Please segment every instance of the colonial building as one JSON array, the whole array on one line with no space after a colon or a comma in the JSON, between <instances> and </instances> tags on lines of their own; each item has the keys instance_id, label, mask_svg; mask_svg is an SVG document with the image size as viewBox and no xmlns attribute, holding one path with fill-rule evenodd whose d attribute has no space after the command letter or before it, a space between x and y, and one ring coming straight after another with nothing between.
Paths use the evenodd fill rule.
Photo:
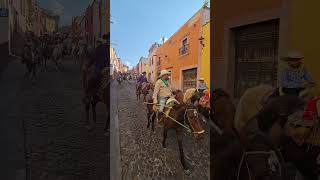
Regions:
<instances>
[{"instance_id":1,"label":"colonial building","mask_svg":"<svg viewBox=\"0 0 320 180\"><path fill-rule=\"evenodd\" d=\"M211 31L213 38L212 52L213 56L212 62L212 80L214 88L224 88L237 99L243 94L245 90L253 86L263 83L278 87L279 73L285 65L280 59L290 51L300 51L305 57L304 63L311 74L318 84L320 83L319 67L320 63L317 59L320 46L317 45L320 40L318 34L320 27L314 14L320 5L320 1L314 1L307 3L297 0L272 0L264 1L244 0L240 1L228 0L215 0L213 6L213 28Z\"/></svg>"},{"instance_id":2,"label":"colonial building","mask_svg":"<svg viewBox=\"0 0 320 180\"><path fill-rule=\"evenodd\" d=\"M202 28L205 23L209 21L210 16L210 9L205 5L189 19L189 20L162 45L158 48L156 56L159 70L165 69L171 72L171 84L173 88L180 89L184 91L190 88L196 88L197 84L197 80L201 71L201 67L199 66L201 63L201 56L202 46L199 39L201 38L202 34ZM159 73L161 71L156 71Z\"/></svg>"}]
</instances>

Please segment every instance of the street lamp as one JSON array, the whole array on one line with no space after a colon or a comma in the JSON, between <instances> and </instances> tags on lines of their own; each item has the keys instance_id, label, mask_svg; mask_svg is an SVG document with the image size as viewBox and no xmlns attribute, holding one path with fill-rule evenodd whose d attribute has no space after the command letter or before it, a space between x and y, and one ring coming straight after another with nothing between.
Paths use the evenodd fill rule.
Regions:
<instances>
[{"instance_id":1,"label":"street lamp","mask_svg":"<svg viewBox=\"0 0 320 180\"><path fill-rule=\"evenodd\" d=\"M199 40L201 45L202 45L203 48L205 45L203 42L204 38L202 36L197 40Z\"/></svg>"}]
</instances>

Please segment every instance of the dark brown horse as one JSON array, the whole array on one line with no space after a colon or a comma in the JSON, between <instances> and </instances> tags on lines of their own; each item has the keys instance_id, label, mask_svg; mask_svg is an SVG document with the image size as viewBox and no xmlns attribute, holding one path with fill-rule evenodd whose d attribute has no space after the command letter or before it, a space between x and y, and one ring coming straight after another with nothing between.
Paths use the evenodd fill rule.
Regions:
<instances>
[{"instance_id":1,"label":"dark brown horse","mask_svg":"<svg viewBox=\"0 0 320 180\"><path fill-rule=\"evenodd\" d=\"M196 93L191 97L191 103L186 103L186 104L181 101L180 101L178 105L177 103L173 105L169 114L168 117L164 117L163 124L163 143L162 141L163 148L166 148L166 142L167 132L170 128L171 129L175 130L176 132L177 139L180 153L180 160L183 167L187 174L189 170L185 160L182 141L183 141L183 130L187 129L190 133L191 133L197 138L201 137L201 136L204 132L203 128L201 126L198 114L197 106L192 103L198 100L199 100L200 96ZM178 95L180 91L176 91L175 94ZM166 107L165 110L166 112Z\"/></svg>"},{"instance_id":2,"label":"dark brown horse","mask_svg":"<svg viewBox=\"0 0 320 180\"><path fill-rule=\"evenodd\" d=\"M154 121L156 117L156 113L153 109L153 100L152 98L154 87L153 85L149 94L150 95L146 97L147 107L147 128L149 128L151 124L152 130L154 133ZM172 93L175 95L175 99L180 103L183 103L183 97L184 95L182 91L181 90L177 90Z\"/></svg>"},{"instance_id":3,"label":"dark brown horse","mask_svg":"<svg viewBox=\"0 0 320 180\"><path fill-rule=\"evenodd\" d=\"M138 84L137 82L136 87L136 96L138 101L140 101L141 90L142 88L142 84Z\"/></svg>"},{"instance_id":4,"label":"dark brown horse","mask_svg":"<svg viewBox=\"0 0 320 180\"><path fill-rule=\"evenodd\" d=\"M96 122L96 107L97 103L101 102L105 104L106 106L107 117L107 121L105 125L105 131L107 132L110 122L110 117L109 112L110 106L110 90L109 71L107 70L105 71L104 71L102 76L101 79L93 78L90 74L94 73L90 71L84 71L85 75L82 77L86 78L82 81L84 82L85 96L83 100L84 105L85 103L86 117L86 121L87 127L90 131L94 128L89 125L89 118L90 104L91 106L94 125Z\"/></svg>"},{"instance_id":5,"label":"dark brown horse","mask_svg":"<svg viewBox=\"0 0 320 180\"><path fill-rule=\"evenodd\" d=\"M147 98L146 100L147 95L150 93L150 89L152 92L154 89L154 85L152 83L149 83L145 84L145 86L141 89L141 93L143 96L143 102L146 102Z\"/></svg>"}]
</instances>

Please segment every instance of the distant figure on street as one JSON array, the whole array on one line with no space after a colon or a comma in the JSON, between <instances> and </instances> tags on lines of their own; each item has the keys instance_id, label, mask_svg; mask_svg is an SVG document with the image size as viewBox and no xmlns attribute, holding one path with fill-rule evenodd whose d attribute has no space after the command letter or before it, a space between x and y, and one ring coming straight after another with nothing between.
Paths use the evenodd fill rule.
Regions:
<instances>
[{"instance_id":1,"label":"distant figure on street","mask_svg":"<svg viewBox=\"0 0 320 180\"><path fill-rule=\"evenodd\" d=\"M148 81L146 77L146 72L144 72L138 77L137 81L138 85L142 85L143 83L147 83Z\"/></svg>"},{"instance_id":2,"label":"distant figure on street","mask_svg":"<svg viewBox=\"0 0 320 180\"><path fill-rule=\"evenodd\" d=\"M306 68L303 66L302 61L304 57L298 52L290 52L285 58L284 56L284 61L286 61L288 65L288 67L284 68L281 74L280 81L280 90L285 94L289 94L299 96L301 91L305 89L308 86L315 86L315 83Z\"/></svg>"}]
</instances>

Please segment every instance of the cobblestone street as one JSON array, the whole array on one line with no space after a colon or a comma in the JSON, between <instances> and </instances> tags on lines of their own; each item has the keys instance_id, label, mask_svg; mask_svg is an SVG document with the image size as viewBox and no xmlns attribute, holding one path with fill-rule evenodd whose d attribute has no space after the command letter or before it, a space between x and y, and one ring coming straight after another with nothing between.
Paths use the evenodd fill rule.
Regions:
<instances>
[{"instance_id":1,"label":"cobblestone street","mask_svg":"<svg viewBox=\"0 0 320 180\"><path fill-rule=\"evenodd\" d=\"M82 103L83 92L80 79L81 77L79 66L74 64L69 58L63 59L62 70L59 72L51 65L47 71L40 70L38 74L38 79L33 83L28 79L23 80L23 74L26 70L17 63L10 66L7 71L3 74L2 84L6 89L1 89L12 93L12 98L8 99L8 94L1 92L1 99L9 100L1 102L1 114L8 121L13 121L18 122L20 129L24 123L26 150L28 166L27 175L33 180L105 180L109 174L109 138L105 136L103 130L105 121L107 115L103 104L97 104L97 122L95 130L89 133L85 127L85 114L84 107ZM15 116L10 116L10 111L7 111L5 107L13 107ZM12 82L16 82L16 93L11 86ZM21 67L18 69L14 66Z\"/></svg>"},{"instance_id":2,"label":"cobblestone street","mask_svg":"<svg viewBox=\"0 0 320 180\"><path fill-rule=\"evenodd\" d=\"M206 132L205 136L202 140L197 141L189 134L185 133L183 143L185 156L190 169L190 174L188 175L184 173L180 160L179 151L175 133L172 129L168 131L167 144L167 149L163 149L161 144L162 140L162 127L155 126L155 133L152 132L151 129L147 129L147 118L146 107L144 107L143 103L136 100L135 91L135 84L133 81L129 83L125 82L120 85L116 84L113 88L117 88L117 94L112 96L117 96L118 100L120 139L121 162L123 179L128 180L149 180L154 179L177 180L205 180L209 179L209 142L208 129L205 128Z\"/></svg>"}]
</instances>

